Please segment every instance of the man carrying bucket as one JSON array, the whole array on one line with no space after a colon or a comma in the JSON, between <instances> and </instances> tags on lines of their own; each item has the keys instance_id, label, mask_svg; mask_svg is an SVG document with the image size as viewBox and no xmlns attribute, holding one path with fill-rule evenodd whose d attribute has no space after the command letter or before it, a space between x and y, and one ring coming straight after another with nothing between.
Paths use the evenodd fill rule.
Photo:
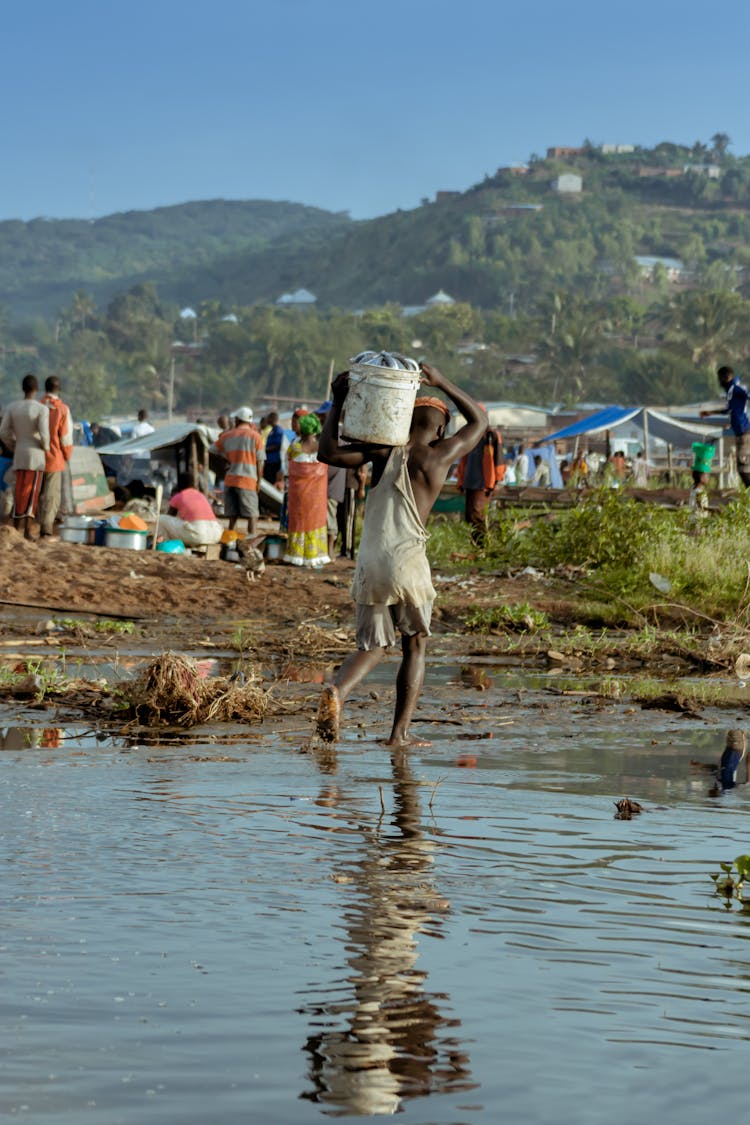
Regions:
<instances>
[{"instance_id":1,"label":"man carrying bucket","mask_svg":"<svg viewBox=\"0 0 750 1125\"><path fill-rule=\"evenodd\" d=\"M445 402L436 396L416 399L408 440L404 446L381 445L363 441L339 442L339 424L348 389L348 372L338 375L332 386L333 405L320 438L318 458L328 464L354 469L372 462L372 483L367 500L352 590L356 605L356 650L342 663L331 684L324 687L318 708L317 731L325 741L334 742L338 738L341 710L347 697L381 659L387 647L395 645L397 630L401 638L402 659L397 678L395 715L387 746L427 745L408 738L410 723L421 691L425 670L426 644L435 594L426 553L426 522L452 464L476 446L488 428L487 416L477 401L446 379L436 368L421 363L422 382L445 393L467 420L452 437L444 436L450 412Z\"/></svg>"}]
</instances>

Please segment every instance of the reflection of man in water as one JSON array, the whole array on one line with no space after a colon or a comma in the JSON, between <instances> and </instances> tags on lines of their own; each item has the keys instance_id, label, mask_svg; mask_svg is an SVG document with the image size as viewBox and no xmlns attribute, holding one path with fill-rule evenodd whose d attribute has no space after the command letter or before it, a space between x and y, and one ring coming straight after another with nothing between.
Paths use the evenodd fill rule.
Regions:
<instances>
[{"instance_id":1,"label":"reflection of man in water","mask_svg":"<svg viewBox=\"0 0 750 1125\"><path fill-rule=\"evenodd\" d=\"M332 1113L359 1114L392 1114L398 1110L403 1099L439 1092L454 1092L475 1087L469 1079L468 1058L456 1037L442 1032L459 1024L441 1013L438 1002L445 1008L447 997L423 990L428 974L417 969L418 934L440 926L439 916L449 904L438 896L430 880L434 843L422 831L416 784L403 751L393 755L396 833L391 834L367 833L364 854L353 878L360 893L345 913L346 947L350 952L349 996L309 1009L317 1025L327 1029L310 1036L305 1046L311 1057L309 1075L315 1088L302 1096L335 1108ZM346 1018L346 1025L332 1030L331 1023Z\"/></svg>"}]
</instances>

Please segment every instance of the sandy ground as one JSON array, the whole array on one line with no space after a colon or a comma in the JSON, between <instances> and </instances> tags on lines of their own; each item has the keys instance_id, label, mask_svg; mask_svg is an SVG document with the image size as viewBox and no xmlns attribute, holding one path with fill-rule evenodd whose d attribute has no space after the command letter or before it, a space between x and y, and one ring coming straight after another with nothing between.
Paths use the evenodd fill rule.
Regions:
<instances>
[{"instance_id":1,"label":"sandy ground","mask_svg":"<svg viewBox=\"0 0 750 1125\"><path fill-rule=\"evenodd\" d=\"M269 619L289 622L351 605L348 592L350 563L334 563L319 574L280 565L271 566L255 581L249 581L245 571L237 564L149 551L132 551L67 543L56 540L26 541L12 529L4 526L0 530L0 603L37 606L58 613L87 613L127 617L148 622L177 618L204 626L260 614Z\"/></svg>"},{"instance_id":2,"label":"sandy ground","mask_svg":"<svg viewBox=\"0 0 750 1125\"><path fill-rule=\"evenodd\" d=\"M149 629L177 622L187 634L253 618L281 631L313 619L341 626L353 625L353 604L349 592L354 562L338 559L317 571L272 563L252 582L241 566L220 560L212 561L188 555L169 555L158 552L111 549L51 540L25 540L12 527L0 527L0 607L7 622L13 606L43 608L56 615L85 613L133 619ZM435 572L433 579L438 592L433 618L436 633L453 632L472 605L528 600L565 617L565 607L547 583L483 575L459 577Z\"/></svg>"}]
</instances>

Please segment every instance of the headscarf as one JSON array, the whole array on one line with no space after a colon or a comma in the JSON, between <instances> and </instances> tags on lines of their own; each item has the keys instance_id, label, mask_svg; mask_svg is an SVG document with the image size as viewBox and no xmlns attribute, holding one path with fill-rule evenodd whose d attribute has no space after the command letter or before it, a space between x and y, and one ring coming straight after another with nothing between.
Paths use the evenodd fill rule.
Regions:
<instances>
[{"instance_id":1,"label":"headscarf","mask_svg":"<svg viewBox=\"0 0 750 1125\"><path fill-rule=\"evenodd\" d=\"M299 418L299 423L300 433L302 437L306 437L312 434L320 434L322 430L322 426L320 420L316 414L309 413L304 415Z\"/></svg>"},{"instance_id":2,"label":"headscarf","mask_svg":"<svg viewBox=\"0 0 750 1125\"><path fill-rule=\"evenodd\" d=\"M416 399L414 409L421 407L428 407L436 409L442 412L447 418L450 417L450 410L444 401L436 397L430 396L423 396Z\"/></svg>"}]
</instances>

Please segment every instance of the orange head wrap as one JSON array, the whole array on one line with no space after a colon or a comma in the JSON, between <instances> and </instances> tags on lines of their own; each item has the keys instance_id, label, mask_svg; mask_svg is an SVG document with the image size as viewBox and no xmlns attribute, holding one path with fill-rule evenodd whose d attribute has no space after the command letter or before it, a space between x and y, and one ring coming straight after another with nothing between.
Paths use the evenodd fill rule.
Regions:
<instances>
[{"instance_id":1,"label":"orange head wrap","mask_svg":"<svg viewBox=\"0 0 750 1125\"><path fill-rule=\"evenodd\" d=\"M429 396L423 396L416 399L414 409L421 407L430 407L438 410L444 414L447 418L451 417L449 408L445 402L437 397Z\"/></svg>"}]
</instances>

